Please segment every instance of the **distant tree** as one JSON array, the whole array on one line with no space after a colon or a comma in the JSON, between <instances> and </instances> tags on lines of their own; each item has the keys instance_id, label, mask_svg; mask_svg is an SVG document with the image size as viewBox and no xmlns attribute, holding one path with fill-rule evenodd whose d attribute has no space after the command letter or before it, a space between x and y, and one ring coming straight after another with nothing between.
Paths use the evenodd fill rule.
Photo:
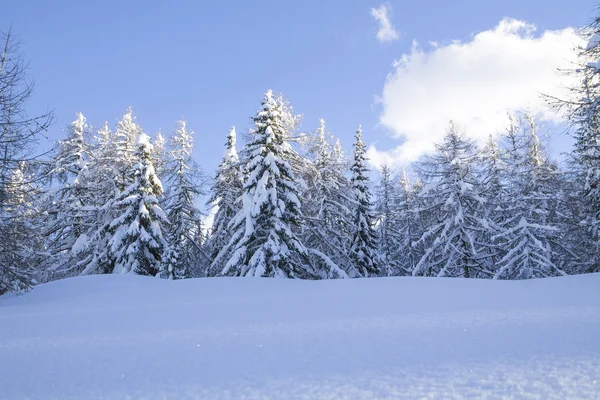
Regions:
<instances>
[{"instance_id":1,"label":"distant tree","mask_svg":"<svg viewBox=\"0 0 600 400\"><path fill-rule=\"evenodd\" d=\"M508 190L508 181L514 178L507 174L507 165L504 160L504 156L495 138L491 134L477 158L478 178L480 185L480 195L483 200L483 220L487 225L481 230L477 240L481 244L480 251L481 261L487 270L494 271L500 258L503 254L503 250L499 243L494 236L501 232L508 219L512 218L509 205L512 200ZM512 118L506 136L511 138L516 128Z\"/></svg>"},{"instance_id":2,"label":"distant tree","mask_svg":"<svg viewBox=\"0 0 600 400\"><path fill-rule=\"evenodd\" d=\"M56 178L55 188L49 191L47 200L44 204L46 217L44 231L44 235L47 239L46 246L49 256L44 262L44 269L54 277L62 277L71 275L70 271L76 262L73 252L73 248L80 237L86 233L90 225L88 209L86 207L89 196L87 182L88 145L83 138L86 130L85 117L79 112L74 120L67 128L67 137L58 142L58 149L53 161L52 176Z\"/></svg>"},{"instance_id":3,"label":"distant tree","mask_svg":"<svg viewBox=\"0 0 600 400\"><path fill-rule=\"evenodd\" d=\"M402 247L403 236L400 230L400 208L398 207L400 202L400 188L397 181L392 175L391 169L388 164L381 165L379 180L376 190L375 212L376 212L378 240L378 248L379 262L384 275L389 276L397 275L400 269L401 255L399 251Z\"/></svg>"},{"instance_id":4,"label":"distant tree","mask_svg":"<svg viewBox=\"0 0 600 400\"><path fill-rule=\"evenodd\" d=\"M208 256L211 260L211 264L207 274L213 276L220 273L229 259L228 244L233 236L233 232L230 223L241 208L241 199L244 180L236 147L236 132L234 126L229 131L222 160L219 165L210 191L211 195L207 204L215 210L210 236L208 240Z\"/></svg>"},{"instance_id":5,"label":"distant tree","mask_svg":"<svg viewBox=\"0 0 600 400\"><path fill-rule=\"evenodd\" d=\"M380 275L381 271L378 264L377 255L377 237L373 227L374 219L372 212L373 205L371 201L371 197L369 186L368 169L366 165L367 160L366 155L365 146L362 140L362 129L360 124L355 134L354 153L354 160L351 168L352 176L351 181L355 204L353 209L354 217L354 224L352 234L351 251L351 255L353 263L348 272L349 277L367 277Z\"/></svg>"},{"instance_id":6,"label":"distant tree","mask_svg":"<svg viewBox=\"0 0 600 400\"><path fill-rule=\"evenodd\" d=\"M536 125L531 115L525 115L525 121L520 122L521 129L515 131L509 130L505 149L509 190L506 200L506 216L500 224L501 231L496 236L504 253L503 257L498 261L494 277L500 279L526 279L562 275L566 274L558 264L558 252L563 250L560 238L560 228L556 214L560 204L560 185L557 178L558 172L557 167L550 162L541 147Z\"/></svg>"},{"instance_id":7,"label":"distant tree","mask_svg":"<svg viewBox=\"0 0 600 400\"><path fill-rule=\"evenodd\" d=\"M136 124L132 109L128 108L126 112L118 122L115 130L112 134L111 140L112 154L115 173L115 180L117 189L121 191L125 189L131 182L130 167L135 163L136 141L138 137L142 132L140 126Z\"/></svg>"},{"instance_id":8,"label":"distant tree","mask_svg":"<svg viewBox=\"0 0 600 400\"><path fill-rule=\"evenodd\" d=\"M418 242L423 245L424 252L413 271L413 275L464 277L490 277L493 273L485 269L480 254L480 244L477 239L488 224L483 221L483 201L479 194L480 190L474 167L477 155L477 149L474 143L468 139L451 123L442 143L436 145L436 152L425 159L419 166L419 171L425 183L424 189L421 193L422 213L430 214L429 224Z\"/></svg>"},{"instance_id":9,"label":"distant tree","mask_svg":"<svg viewBox=\"0 0 600 400\"><path fill-rule=\"evenodd\" d=\"M153 150L152 157L153 162L157 175L162 178L165 174L165 166L168 161L169 157L167 146L167 142L161 131L158 131L152 143Z\"/></svg>"},{"instance_id":10,"label":"distant tree","mask_svg":"<svg viewBox=\"0 0 600 400\"><path fill-rule=\"evenodd\" d=\"M344 269L352 262L349 256L349 240L352 214L350 210L353 200L348 179L345 177L346 161L338 141L326 132L325 121L321 118L319 129L309 137L309 148L304 170L301 173L304 184L302 195L303 220L301 237L310 255L311 262L321 279L349 277Z\"/></svg>"},{"instance_id":11,"label":"distant tree","mask_svg":"<svg viewBox=\"0 0 600 400\"><path fill-rule=\"evenodd\" d=\"M200 244L195 241L199 222L203 215L201 211L196 205L197 197L203 194L202 186L204 178L202 172L192 158L192 153L194 144L193 137L193 132L188 129L185 121L178 121L176 129L171 139L170 160L164 168L168 181L169 197L165 200L168 218L170 223L167 232L168 241L171 246L168 256L163 264L162 271L163 277L171 279L181 279L191 277L191 270L198 261L194 256L194 252Z\"/></svg>"},{"instance_id":12,"label":"distant tree","mask_svg":"<svg viewBox=\"0 0 600 400\"><path fill-rule=\"evenodd\" d=\"M396 229L399 240L396 247L390 251L390 257L396 260L397 269L395 275L411 275L417 263L420 258L420 254L417 247L412 245L420 238L422 225L419 219L418 204L417 200L420 186L419 180L413 185L410 184L408 175L404 169L395 183L398 187L398 194L395 200L394 208L396 213Z\"/></svg>"}]
</instances>

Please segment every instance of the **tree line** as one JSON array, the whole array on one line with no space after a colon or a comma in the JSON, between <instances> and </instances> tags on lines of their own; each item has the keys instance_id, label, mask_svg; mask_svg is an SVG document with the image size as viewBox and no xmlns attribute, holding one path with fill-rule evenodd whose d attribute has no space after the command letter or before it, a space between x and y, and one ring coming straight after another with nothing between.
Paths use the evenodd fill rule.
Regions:
<instances>
[{"instance_id":1,"label":"tree line","mask_svg":"<svg viewBox=\"0 0 600 400\"><path fill-rule=\"evenodd\" d=\"M452 121L436 150L413 165L410 176L404 171L398 174L385 165L380 168L376 182L371 183L361 126L357 127L352 154L348 156L322 120L315 132L299 132L299 118L285 99L267 90L241 147L234 127L224 136L224 156L214 175L209 178L193 160L194 134L182 120L168 138L159 133L151 140L128 109L115 126L90 127L79 113L51 155L35 156L36 140L52 123L52 113L29 119L24 108L34 86L25 78L26 67L13 34L5 34L0 69L0 292L24 290L39 282L86 274L129 273L172 279L212 276L238 276L322 279L388 276L438 276L501 279L526 279L600 271L600 134L598 128L600 19L581 32L588 40L587 46L579 49L579 65L571 71L579 80L568 99L548 99L555 108L564 112L571 122L575 145L564 166L553 161L545 151L546 141L532 114L508 115L508 128L481 145L471 140Z\"/></svg>"}]
</instances>

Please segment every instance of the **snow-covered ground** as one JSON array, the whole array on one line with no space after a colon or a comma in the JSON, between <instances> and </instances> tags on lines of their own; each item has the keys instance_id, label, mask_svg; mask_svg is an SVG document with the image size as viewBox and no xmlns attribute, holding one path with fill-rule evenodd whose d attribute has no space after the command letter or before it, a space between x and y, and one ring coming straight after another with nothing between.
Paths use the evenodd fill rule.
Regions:
<instances>
[{"instance_id":1,"label":"snow-covered ground","mask_svg":"<svg viewBox=\"0 0 600 400\"><path fill-rule=\"evenodd\" d=\"M393 278L317 281L230 278L171 281L133 276L89 276L43 284L24 296L0 299L0 399L414 399L495 398L534 399L600 399L600 274L526 281L496 281L438 278Z\"/></svg>"}]
</instances>

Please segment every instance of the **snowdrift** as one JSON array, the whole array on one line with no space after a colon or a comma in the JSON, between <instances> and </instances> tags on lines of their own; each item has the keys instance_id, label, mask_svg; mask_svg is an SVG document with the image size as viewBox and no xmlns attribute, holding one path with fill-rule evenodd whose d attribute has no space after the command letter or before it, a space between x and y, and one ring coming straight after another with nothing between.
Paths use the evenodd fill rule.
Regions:
<instances>
[{"instance_id":1,"label":"snowdrift","mask_svg":"<svg viewBox=\"0 0 600 400\"><path fill-rule=\"evenodd\" d=\"M0 298L0 399L347 399L488 398L599 399L600 395L600 274L526 281L501 281L425 278L391 278L318 281L224 278L171 281L135 276L87 276L44 284L20 297Z\"/></svg>"}]
</instances>

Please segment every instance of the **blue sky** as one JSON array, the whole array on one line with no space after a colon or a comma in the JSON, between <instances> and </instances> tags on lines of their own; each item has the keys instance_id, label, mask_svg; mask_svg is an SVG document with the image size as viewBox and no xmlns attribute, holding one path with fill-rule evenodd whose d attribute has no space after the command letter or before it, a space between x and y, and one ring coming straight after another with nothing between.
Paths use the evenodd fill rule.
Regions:
<instances>
[{"instance_id":1,"label":"blue sky","mask_svg":"<svg viewBox=\"0 0 600 400\"><path fill-rule=\"evenodd\" d=\"M410 53L413 41L417 40L426 60L417 63L414 52L409 64L415 69L422 65L429 75L420 75L413 81L444 77L445 57L452 57L451 41L457 40L466 45L458 54L474 54L483 46L467 47L477 32L491 31L491 44L499 34L493 30L505 16L534 25L538 28L534 33L511 33L503 36L507 41L528 37L543 61L555 40L551 37L543 43L533 42L546 32L584 25L591 19L595 1L589 0L556 1L546 0L381 2L377 1L108 1L41 1L21 0L4 3L0 15L0 30L7 30L11 26L24 42L22 49L30 63L30 72L36 83L36 92L30 104L31 113L54 107L57 119L49 134L50 139L60 139L65 125L81 110L90 124L99 125L106 120L113 125L128 106L132 106L140 124L151 135L160 128L166 133L173 129L177 120L184 118L196 133L196 159L211 175L220 159L227 130L234 124L240 132L247 130L265 89L270 88L285 95L298 113L304 114L303 129L316 129L320 117L325 118L329 128L349 151L356 126L362 123L366 142L377 147L372 156L404 157L405 153L392 151L402 143L401 131L406 126L393 119L395 106L427 107L410 103L400 92L416 75L407 67L400 71L392 63ZM384 4L391 22L398 34L398 40L382 42L377 39L378 23L371 14L371 8L378 8ZM390 95L378 101L386 87ZM485 55L495 64L497 55ZM436 88L425 88L437 97ZM396 74L397 80L390 80L387 74ZM437 47L431 47L428 42L438 42Z\"/></svg>"}]
</instances>

